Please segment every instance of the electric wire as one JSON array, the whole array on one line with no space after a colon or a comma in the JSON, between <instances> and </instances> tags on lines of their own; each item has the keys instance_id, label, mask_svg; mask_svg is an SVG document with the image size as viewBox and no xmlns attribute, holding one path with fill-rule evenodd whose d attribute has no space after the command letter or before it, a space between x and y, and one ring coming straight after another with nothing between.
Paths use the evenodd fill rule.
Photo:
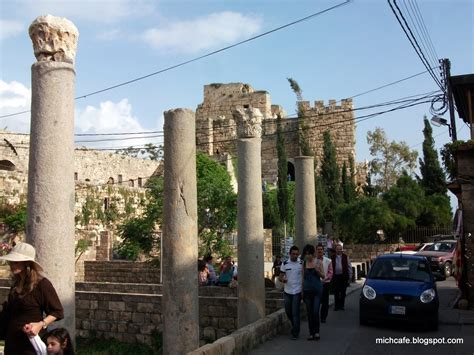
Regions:
<instances>
[{"instance_id":1,"label":"electric wire","mask_svg":"<svg viewBox=\"0 0 474 355\"><path fill-rule=\"evenodd\" d=\"M179 63L156 71L130 80L82 95L76 97L75 100L82 99L121 87L143 80L150 77L158 75L203 59L228 50L241 45L255 40L281 30L306 21L331 11L349 4L352 0L347 0L340 3L296 20L243 40L216 50L205 54ZM30 110L19 113L10 114L7 116L0 116L0 118L13 116L28 112L30 112Z\"/></svg>"},{"instance_id":2,"label":"electric wire","mask_svg":"<svg viewBox=\"0 0 474 355\"><path fill-rule=\"evenodd\" d=\"M429 62L427 60L411 30L401 10L397 4L396 0L393 0L393 2L399 14L399 16L392 5L391 1L387 0L389 5L397 20L402 29L409 41L422 63L429 72L435 82L440 88L441 90L446 91L446 89L439 80L430 68ZM405 27L400 19L400 18L404 21Z\"/></svg>"}]
</instances>

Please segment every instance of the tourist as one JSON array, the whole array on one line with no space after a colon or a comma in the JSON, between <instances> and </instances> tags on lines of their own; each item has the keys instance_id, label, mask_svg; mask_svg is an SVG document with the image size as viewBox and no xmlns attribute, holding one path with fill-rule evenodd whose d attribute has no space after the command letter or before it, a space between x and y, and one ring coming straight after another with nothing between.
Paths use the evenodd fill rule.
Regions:
<instances>
[{"instance_id":1,"label":"tourist","mask_svg":"<svg viewBox=\"0 0 474 355\"><path fill-rule=\"evenodd\" d=\"M215 269L213 263L213 258L210 254L206 256L204 260L205 260L209 273L209 285L216 285L217 283L217 277Z\"/></svg>"},{"instance_id":2,"label":"tourist","mask_svg":"<svg viewBox=\"0 0 474 355\"><path fill-rule=\"evenodd\" d=\"M322 280L322 284L323 286L321 300L320 315L320 319L321 323L325 323L327 318L329 306L329 299L330 285L333 274L333 270L332 263L331 259L325 256L324 255L324 248L322 244L318 244L316 248L316 253L318 261L323 264L324 272L324 277Z\"/></svg>"},{"instance_id":3,"label":"tourist","mask_svg":"<svg viewBox=\"0 0 474 355\"><path fill-rule=\"evenodd\" d=\"M232 280L234 276L234 267L232 262L232 258L230 256L226 256L220 267L220 271L219 275L218 284L220 286L228 286L229 284Z\"/></svg>"},{"instance_id":4,"label":"tourist","mask_svg":"<svg viewBox=\"0 0 474 355\"><path fill-rule=\"evenodd\" d=\"M280 268L279 280L284 284L284 305L286 314L290 321L292 326L291 333L291 339L295 340L298 338L300 330L300 309L302 286L302 262L298 258L299 254L299 250L297 246L291 246L289 253L289 259L282 264Z\"/></svg>"},{"instance_id":5,"label":"tourist","mask_svg":"<svg viewBox=\"0 0 474 355\"><path fill-rule=\"evenodd\" d=\"M281 256L280 255L276 255L272 268L272 276L271 280L275 282L275 279L277 279L280 273L280 268L282 264Z\"/></svg>"},{"instance_id":6,"label":"tourist","mask_svg":"<svg viewBox=\"0 0 474 355\"><path fill-rule=\"evenodd\" d=\"M44 330L47 326L55 321L63 318L63 307L51 282L43 276L41 265L35 261L35 248L29 244L20 242L5 256L0 257L0 260L8 261L11 269L13 285L10 290L8 300L4 305L0 317L1 332L5 337L5 354L36 355L35 350L28 337L34 337Z\"/></svg>"},{"instance_id":7,"label":"tourist","mask_svg":"<svg viewBox=\"0 0 474 355\"><path fill-rule=\"evenodd\" d=\"M206 262L202 260L198 260L198 278L199 286L207 286L209 283L209 271Z\"/></svg>"},{"instance_id":8,"label":"tourist","mask_svg":"<svg viewBox=\"0 0 474 355\"><path fill-rule=\"evenodd\" d=\"M349 259L347 255L343 253L343 248L341 244L337 244L335 248L336 254L332 258L333 272L333 276L332 281L335 301L334 306L334 311L344 310L345 305L346 289L352 277L352 267Z\"/></svg>"},{"instance_id":9,"label":"tourist","mask_svg":"<svg viewBox=\"0 0 474 355\"><path fill-rule=\"evenodd\" d=\"M315 249L313 245L307 244L303 250L302 254L304 262L303 263L303 298L307 311L309 331L310 335L307 340L319 340L320 338L319 330L320 326L319 312L323 286L322 285L321 278L325 277L323 265L323 262L316 258L315 257Z\"/></svg>"},{"instance_id":10,"label":"tourist","mask_svg":"<svg viewBox=\"0 0 474 355\"><path fill-rule=\"evenodd\" d=\"M62 328L58 328L51 331L45 336L47 347L48 355L75 355L74 351L73 346L70 335L66 329Z\"/></svg>"}]
</instances>

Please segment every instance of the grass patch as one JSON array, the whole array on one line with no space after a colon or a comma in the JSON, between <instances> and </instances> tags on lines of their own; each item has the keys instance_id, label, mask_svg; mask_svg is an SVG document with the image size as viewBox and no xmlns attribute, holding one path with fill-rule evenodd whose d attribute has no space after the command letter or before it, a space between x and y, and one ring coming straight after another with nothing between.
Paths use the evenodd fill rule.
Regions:
<instances>
[{"instance_id":1,"label":"grass patch","mask_svg":"<svg viewBox=\"0 0 474 355\"><path fill-rule=\"evenodd\" d=\"M161 333L155 332L153 335L153 346L151 347L145 344L137 343L133 343L133 344L121 342L115 339L105 339L94 336L87 338L77 338L76 345L77 350L75 354L82 355L162 355L162 338Z\"/></svg>"}]
</instances>

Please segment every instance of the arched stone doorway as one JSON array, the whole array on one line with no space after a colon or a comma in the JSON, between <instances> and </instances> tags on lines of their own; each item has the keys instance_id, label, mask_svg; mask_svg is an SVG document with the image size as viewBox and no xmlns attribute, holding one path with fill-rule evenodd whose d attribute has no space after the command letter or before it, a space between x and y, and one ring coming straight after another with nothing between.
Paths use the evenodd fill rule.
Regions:
<instances>
[{"instance_id":1,"label":"arched stone doorway","mask_svg":"<svg viewBox=\"0 0 474 355\"><path fill-rule=\"evenodd\" d=\"M295 171L294 164L292 162L288 161L287 164L288 175L287 178L288 181L295 181Z\"/></svg>"}]
</instances>

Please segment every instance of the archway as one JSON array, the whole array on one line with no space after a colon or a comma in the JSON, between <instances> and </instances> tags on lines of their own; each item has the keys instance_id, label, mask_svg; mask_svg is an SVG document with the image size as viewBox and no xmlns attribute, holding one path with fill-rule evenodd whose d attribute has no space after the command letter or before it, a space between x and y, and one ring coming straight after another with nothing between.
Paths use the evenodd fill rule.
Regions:
<instances>
[{"instance_id":1,"label":"archway","mask_svg":"<svg viewBox=\"0 0 474 355\"><path fill-rule=\"evenodd\" d=\"M0 170L13 171L15 170L15 166L11 161L7 160L0 160Z\"/></svg>"},{"instance_id":2,"label":"archway","mask_svg":"<svg viewBox=\"0 0 474 355\"><path fill-rule=\"evenodd\" d=\"M287 164L288 175L287 178L288 181L295 181L295 171L294 164L288 161Z\"/></svg>"}]
</instances>

